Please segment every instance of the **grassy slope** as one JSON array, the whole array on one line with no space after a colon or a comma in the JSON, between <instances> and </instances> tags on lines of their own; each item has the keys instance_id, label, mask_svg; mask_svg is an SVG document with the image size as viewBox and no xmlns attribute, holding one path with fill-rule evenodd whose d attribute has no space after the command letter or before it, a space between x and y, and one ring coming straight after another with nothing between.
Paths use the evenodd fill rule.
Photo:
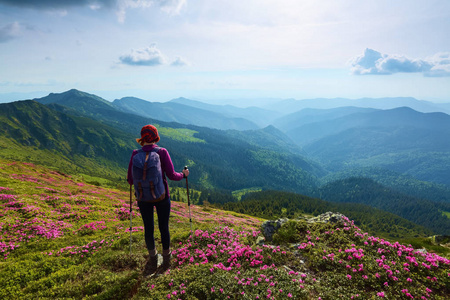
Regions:
<instances>
[{"instance_id":1,"label":"grassy slope","mask_svg":"<svg viewBox=\"0 0 450 300\"><path fill-rule=\"evenodd\" d=\"M2 131L0 145L0 157L42 164L59 170L63 172L85 174L105 178L117 182L122 181L126 173L127 161L134 145L128 134L88 118L71 116L58 112L34 101L19 101L14 103L2 104L0 112L0 127ZM111 155L116 159L110 159Z\"/></svg>"},{"instance_id":2,"label":"grassy slope","mask_svg":"<svg viewBox=\"0 0 450 300\"><path fill-rule=\"evenodd\" d=\"M71 159L47 149L40 149L33 147L29 147L19 144L12 139L4 138L0 140L0 157L3 159L15 160L33 163L43 165L54 170L59 170L62 172L73 174L79 174L78 176L85 178L85 181L95 184L99 183L106 184L109 186L113 186L117 185L119 181L123 181L124 174L126 174L126 169L110 164L103 164L103 160L99 162L81 155L72 156Z\"/></svg>"},{"instance_id":3,"label":"grassy slope","mask_svg":"<svg viewBox=\"0 0 450 300\"><path fill-rule=\"evenodd\" d=\"M273 247L255 245L255 241L261 220L247 216L199 206L191 206L195 235L189 235L188 209L185 203L173 202L171 225L173 252L173 266L171 271L156 278L142 278L141 271L144 263L146 250L144 244L142 223L135 206L133 212L132 254L129 253L129 196L127 192L106 189L80 182L69 176L33 164L0 161L0 222L2 261L0 265L0 299L60 298L85 299L226 299L230 297L236 299L274 298L315 299L348 299L352 296L367 299L381 297L407 299L410 293L416 298L445 299L449 292L449 260L432 254L423 256L412 249L363 234L350 221L339 226L322 224L289 223L276 236L277 241L297 243L300 247L293 248L283 244ZM159 245L159 233L155 233Z\"/></svg>"}]
</instances>

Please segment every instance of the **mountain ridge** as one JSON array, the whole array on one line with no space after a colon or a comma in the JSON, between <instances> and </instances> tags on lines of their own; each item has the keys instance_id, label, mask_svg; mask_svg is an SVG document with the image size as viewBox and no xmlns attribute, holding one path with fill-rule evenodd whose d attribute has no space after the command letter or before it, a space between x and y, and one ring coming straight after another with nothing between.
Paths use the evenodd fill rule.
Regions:
<instances>
[{"instance_id":1,"label":"mountain ridge","mask_svg":"<svg viewBox=\"0 0 450 300\"><path fill-rule=\"evenodd\" d=\"M319 98L298 100L292 99L288 99L280 101L275 104L265 107L269 109L274 109L278 111L284 111L288 110L293 111L299 111L305 108L330 109L340 107L351 106L364 108L385 109L390 109L405 106L411 107L413 109L422 112L443 112L449 114L450 110L445 103L435 103L423 100L418 100L411 97L386 97L384 98L361 98L357 99L337 98Z\"/></svg>"},{"instance_id":2,"label":"mountain ridge","mask_svg":"<svg viewBox=\"0 0 450 300\"><path fill-rule=\"evenodd\" d=\"M184 124L209 127L219 129L234 129L245 130L258 128L258 126L251 121L241 118L227 116L221 113L205 110L201 108L194 107L171 101L165 103L155 102L151 102L141 99L133 97L126 97L124 98L113 100L113 106L123 111L133 113L145 117L149 117L167 122L175 122Z\"/></svg>"},{"instance_id":3,"label":"mountain ridge","mask_svg":"<svg viewBox=\"0 0 450 300\"><path fill-rule=\"evenodd\" d=\"M262 127L266 127L271 124L272 120L276 119L280 114L276 112L259 107L255 106L251 106L243 108L241 108L228 104L224 105L209 104L202 102L181 97L171 100L170 102L182 104L215 112L223 113L231 117L237 117L246 118Z\"/></svg>"}]
</instances>

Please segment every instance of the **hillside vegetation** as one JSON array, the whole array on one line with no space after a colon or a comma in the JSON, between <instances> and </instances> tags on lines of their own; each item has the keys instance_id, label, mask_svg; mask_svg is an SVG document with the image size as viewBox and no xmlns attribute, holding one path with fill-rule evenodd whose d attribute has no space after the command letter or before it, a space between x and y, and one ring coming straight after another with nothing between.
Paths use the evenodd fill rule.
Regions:
<instances>
[{"instance_id":1,"label":"hillside vegetation","mask_svg":"<svg viewBox=\"0 0 450 300\"><path fill-rule=\"evenodd\" d=\"M319 215L331 210L342 213L354 220L356 224L371 234L392 239L401 237L405 238L418 237L423 237L431 234L432 231L407 220L390 213L366 205L346 203L333 203L319 199L312 198L292 193L273 191L265 191L251 193L238 202L228 202L219 206L225 209L265 218L296 218L304 214Z\"/></svg>"},{"instance_id":2,"label":"hillside vegetation","mask_svg":"<svg viewBox=\"0 0 450 300\"><path fill-rule=\"evenodd\" d=\"M450 219L443 215L442 211L450 211L450 203L438 203L408 196L377 183L370 179L353 177L342 180L338 180L328 184L320 188L318 194L321 199L334 202L343 203L357 203L369 205L382 210L387 211L426 227L438 233L445 234L450 232Z\"/></svg>"},{"instance_id":3,"label":"hillside vegetation","mask_svg":"<svg viewBox=\"0 0 450 300\"><path fill-rule=\"evenodd\" d=\"M350 107L327 110L303 110L283 118L279 123L285 134L302 147L309 156L325 165L327 169L333 172L364 167L377 167L413 177L420 180L450 185L450 138L450 115L443 113L421 113L407 107L403 107L387 110L379 110Z\"/></svg>"},{"instance_id":4,"label":"hillside vegetation","mask_svg":"<svg viewBox=\"0 0 450 300\"><path fill-rule=\"evenodd\" d=\"M0 148L0 157L38 163L53 167L63 172L78 173L105 178L117 182L123 179L124 169L134 145L128 135L124 132L98 122L89 118L70 115L56 111L34 101L20 101L6 104L0 104L0 127L1 131Z\"/></svg>"},{"instance_id":5,"label":"hillside vegetation","mask_svg":"<svg viewBox=\"0 0 450 300\"><path fill-rule=\"evenodd\" d=\"M337 223L311 223L304 220L287 222L275 235L273 243L257 244L262 219L215 209L205 206L191 205L194 232L189 232L189 216L187 204L180 202L172 202L171 224L173 253L171 270L156 277L142 277L142 269L146 259L142 224L137 207L133 202L131 242L130 253L129 193L87 184L74 177L32 164L0 160L0 229L1 235L0 250L4 259L0 264L0 299L35 299L39 298L70 299L297 299L410 299L447 299L450 292L450 260L444 257L395 242L368 235L347 219ZM158 246L160 237L156 231Z\"/></svg>"}]
</instances>

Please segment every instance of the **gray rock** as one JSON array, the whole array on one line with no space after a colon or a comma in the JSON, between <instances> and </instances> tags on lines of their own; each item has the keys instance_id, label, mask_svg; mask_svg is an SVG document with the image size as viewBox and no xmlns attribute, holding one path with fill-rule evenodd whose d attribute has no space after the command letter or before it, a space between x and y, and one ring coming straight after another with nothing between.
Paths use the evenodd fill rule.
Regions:
<instances>
[{"instance_id":1,"label":"gray rock","mask_svg":"<svg viewBox=\"0 0 450 300\"><path fill-rule=\"evenodd\" d=\"M263 222L261 226L262 228L262 232L267 242L272 242L273 236L281 226L290 220L286 218L275 220L270 220ZM299 217L296 221L305 220L310 223L314 223L318 222L325 223L336 223L342 221L345 216L339 213L329 212L320 215L312 218Z\"/></svg>"},{"instance_id":2,"label":"gray rock","mask_svg":"<svg viewBox=\"0 0 450 300\"><path fill-rule=\"evenodd\" d=\"M266 240L266 241L271 242L273 237L273 235L284 223L288 222L289 219L285 218L281 219L275 220L270 220L263 222L262 227L262 232Z\"/></svg>"},{"instance_id":3,"label":"gray rock","mask_svg":"<svg viewBox=\"0 0 450 300\"><path fill-rule=\"evenodd\" d=\"M428 251L424 248L420 249L417 249L413 252L417 253L421 253L426 254L427 252Z\"/></svg>"},{"instance_id":4,"label":"gray rock","mask_svg":"<svg viewBox=\"0 0 450 300\"><path fill-rule=\"evenodd\" d=\"M324 223L336 223L342 221L343 218L345 218L345 216L339 213L330 212L326 212L326 213L320 215L309 219L308 220L309 223L313 223L317 222Z\"/></svg>"},{"instance_id":5,"label":"gray rock","mask_svg":"<svg viewBox=\"0 0 450 300\"><path fill-rule=\"evenodd\" d=\"M264 245L265 241L265 238L262 236L258 236L256 240L256 244L261 246Z\"/></svg>"}]
</instances>

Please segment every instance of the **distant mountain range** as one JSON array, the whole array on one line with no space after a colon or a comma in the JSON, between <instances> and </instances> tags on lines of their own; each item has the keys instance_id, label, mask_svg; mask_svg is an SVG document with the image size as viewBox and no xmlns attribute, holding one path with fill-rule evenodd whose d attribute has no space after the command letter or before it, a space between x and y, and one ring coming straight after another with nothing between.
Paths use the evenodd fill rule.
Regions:
<instances>
[{"instance_id":1,"label":"distant mountain range","mask_svg":"<svg viewBox=\"0 0 450 300\"><path fill-rule=\"evenodd\" d=\"M421 113L406 107L384 110L379 110L364 108L345 107L327 110L305 109L299 112L286 116L283 121L278 122L280 129L307 153L310 157L319 161L333 171L341 171L349 168L372 167L380 167L423 180L450 185L450 115L442 113Z\"/></svg>"},{"instance_id":2,"label":"distant mountain range","mask_svg":"<svg viewBox=\"0 0 450 300\"><path fill-rule=\"evenodd\" d=\"M68 172L82 173L102 177L124 185L125 172L132 149L138 147L134 141L143 125L150 123L157 125L162 137L160 145L168 148L177 169L187 164L192 172L190 184L199 189L214 189L228 193L255 188L265 190L284 190L317 197L326 196L327 201L354 201L371 205L367 199L346 197L347 193L354 193L357 183L365 182L368 194L371 190L382 198L378 203L388 203L390 199L408 199L413 196L418 208L424 200L424 210L419 213L404 213L402 217L426 227L428 222L434 222L432 228L436 233L447 230L450 219L444 216L450 209L450 116L444 113L423 113L404 106L387 109L364 107L358 105L324 109L306 108L297 111L298 103L292 102L288 112L281 106L291 102L282 102L277 109L243 108L206 104L182 98L165 103L152 103L141 99L130 97L109 102L97 96L76 90L70 90L64 93L52 94L38 99L0 104L0 157L40 163ZM394 213L403 212L406 202L402 202L396 212L389 205L377 207ZM409 98L398 98L395 103L429 104ZM375 184L357 180L344 181L353 177L370 178ZM386 193L380 193L384 186L389 188ZM338 190L338 186L344 186L344 190ZM363 106L371 102L366 99ZM329 105L329 99L322 102Z\"/></svg>"},{"instance_id":3,"label":"distant mountain range","mask_svg":"<svg viewBox=\"0 0 450 300\"><path fill-rule=\"evenodd\" d=\"M259 128L260 127L251 121L244 118L230 116L213 110L209 110L172 101L163 103L153 102L149 102L138 98L130 97L115 100L112 104L114 107L125 112L133 113L145 117L149 117L167 122L176 122L184 124L201 126L219 129L231 129L246 130Z\"/></svg>"},{"instance_id":4,"label":"distant mountain range","mask_svg":"<svg viewBox=\"0 0 450 300\"><path fill-rule=\"evenodd\" d=\"M409 107L420 112L439 112L450 113L450 103L436 103L420 100L410 97L398 97L394 98L368 98L354 99L338 98L330 99L326 98L306 99L303 100L287 99L267 106L264 108L280 112L284 112L288 111L293 112L308 108L319 109L329 109L341 107L355 107L381 109L391 109L401 107Z\"/></svg>"},{"instance_id":5,"label":"distant mountain range","mask_svg":"<svg viewBox=\"0 0 450 300\"><path fill-rule=\"evenodd\" d=\"M231 105L217 105L207 104L199 101L191 100L184 98L179 98L169 101L175 103L186 105L197 108L226 115L227 116L235 118L243 118L249 120L254 123L261 127L265 127L269 125L276 119L284 115L286 113L278 112L273 110L265 109L260 107L254 106L243 108L236 107ZM243 130L243 128L236 128L239 130Z\"/></svg>"}]
</instances>

